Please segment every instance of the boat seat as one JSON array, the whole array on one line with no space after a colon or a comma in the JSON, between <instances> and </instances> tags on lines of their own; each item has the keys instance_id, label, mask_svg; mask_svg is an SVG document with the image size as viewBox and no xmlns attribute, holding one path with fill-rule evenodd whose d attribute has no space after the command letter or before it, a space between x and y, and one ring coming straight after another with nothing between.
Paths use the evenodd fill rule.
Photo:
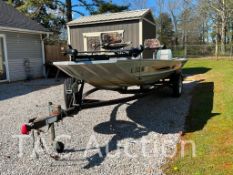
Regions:
<instances>
[{"instance_id":1,"label":"boat seat","mask_svg":"<svg viewBox=\"0 0 233 175\"><path fill-rule=\"evenodd\" d=\"M161 49L163 50L158 50L156 59L161 60L171 60L172 58L172 53L171 49Z\"/></svg>"}]
</instances>

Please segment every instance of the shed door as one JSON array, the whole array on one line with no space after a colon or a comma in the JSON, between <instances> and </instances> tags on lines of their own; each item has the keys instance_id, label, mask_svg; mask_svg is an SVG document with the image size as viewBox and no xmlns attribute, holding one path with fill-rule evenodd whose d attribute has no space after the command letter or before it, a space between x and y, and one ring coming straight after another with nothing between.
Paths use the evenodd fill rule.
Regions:
<instances>
[{"instance_id":1,"label":"shed door","mask_svg":"<svg viewBox=\"0 0 233 175\"><path fill-rule=\"evenodd\" d=\"M6 62L6 58L5 54L6 56L5 49L6 51L5 47L5 43L4 43L5 41L3 37L1 35L0 37L0 81L7 80L7 67Z\"/></svg>"}]
</instances>

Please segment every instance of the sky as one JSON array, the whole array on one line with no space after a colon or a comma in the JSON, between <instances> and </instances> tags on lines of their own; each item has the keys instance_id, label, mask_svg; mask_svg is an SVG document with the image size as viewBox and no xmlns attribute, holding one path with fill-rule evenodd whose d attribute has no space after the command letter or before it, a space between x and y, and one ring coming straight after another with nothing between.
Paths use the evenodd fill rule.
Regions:
<instances>
[{"instance_id":1,"label":"sky","mask_svg":"<svg viewBox=\"0 0 233 175\"><path fill-rule=\"evenodd\" d=\"M112 2L117 4L126 5L130 3L131 4L130 7L131 10L138 9L138 8L135 4L135 0L112 0ZM150 8L153 12L155 16L157 16L159 12L158 11L158 7L156 5L156 0L147 0L147 3L145 8ZM86 15L89 15L87 11L83 8L80 8L79 6L79 10ZM81 16L76 13L75 12L73 18L75 19L80 17ZM72 0L73 2L74 5L76 1L76 0ZM163 0L165 4L166 2L167 4L167 0ZM163 10L166 11L166 9ZM92 0L87 0L90 1ZM142 8L144 8L143 6Z\"/></svg>"}]
</instances>

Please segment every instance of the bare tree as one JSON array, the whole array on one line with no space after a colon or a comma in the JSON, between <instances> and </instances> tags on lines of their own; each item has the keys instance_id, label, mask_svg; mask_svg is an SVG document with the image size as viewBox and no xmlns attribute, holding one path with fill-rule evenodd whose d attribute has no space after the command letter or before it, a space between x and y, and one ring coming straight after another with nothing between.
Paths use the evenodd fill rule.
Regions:
<instances>
[{"instance_id":1,"label":"bare tree","mask_svg":"<svg viewBox=\"0 0 233 175\"><path fill-rule=\"evenodd\" d=\"M220 20L221 29L220 33L221 37L221 53L224 54L225 52L226 36L228 19L230 18L233 12L233 4L232 0L208 0L208 4L206 4L210 11L214 13L215 14L211 16L214 17L215 21L219 22L218 21Z\"/></svg>"},{"instance_id":2,"label":"bare tree","mask_svg":"<svg viewBox=\"0 0 233 175\"><path fill-rule=\"evenodd\" d=\"M183 0L178 0L176 1L172 0L168 0L168 7L172 20L174 27L175 37L174 42L175 48L178 42L178 22L181 11L181 5Z\"/></svg>"},{"instance_id":3,"label":"bare tree","mask_svg":"<svg viewBox=\"0 0 233 175\"><path fill-rule=\"evenodd\" d=\"M156 0L156 5L157 3L158 7L159 16L161 16L163 12L164 6L164 0ZM162 33L162 24L163 22L161 17L159 23L160 34L162 35L163 31ZM163 36L160 36L161 39Z\"/></svg>"}]
</instances>

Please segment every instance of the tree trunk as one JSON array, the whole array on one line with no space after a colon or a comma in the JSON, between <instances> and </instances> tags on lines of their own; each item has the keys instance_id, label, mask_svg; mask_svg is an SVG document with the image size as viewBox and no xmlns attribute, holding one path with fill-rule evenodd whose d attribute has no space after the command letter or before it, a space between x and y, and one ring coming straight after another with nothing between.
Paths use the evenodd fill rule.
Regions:
<instances>
[{"instance_id":1,"label":"tree trunk","mask_svg":"<svg viewBox=\"0 0 233 175\"><path fill-rule=\"evenodd\" d=\"M72 21L72 0L66 0L66 16L67 22Z\"/></svg>"},{"instance_id":2,"label":"tree trunk","mask_svg":"<svg viewBox=\"0 0 233 175\"><path fill-rule=\"evenodd\" d=\"M203 22L202 27L202 44L206 43L205 42L205 22Z\"/></svg>"},{"instance_id":3,"label":"tree trunk","mask_svg":"<svg viewBox=\"0 0 233 175\"><path fill-rule=\"evenodd\" d=\"M225 14L222 18L221 34L221 53L224 54L225 54L225 47L226 33L226 23Z\"/></svg>"},{"instance_id":4,"label":"tree trunk","mask_svg":"<svg viewBox=\"0 0 233 175\"><path fill-rule=\"evenodd\" d=\"M185 41L184 42L185 46L184 53L185 57L187 57L187 31L185 29L185 34L184 38L185 36Z\"/></svg>"},{"instance_id":5,"label":"tree trunk","mask_svg":"<svg viewBox=\"0 0 233 175\"><path fill-rule=\"evenodd\" d=\"M175 38L174 42L175 40L174 45L175 49L176 49L178 42L178 34L177 21L176 17L173 12L174 11L170 10L171 15L173 19L173 21L175 32Z\"/></svg>"},{"instance_id":6,"label":"tree trunk","mask_svg":"<svg viewBox=\"0 0 233 175\"><path fill-rule=\"evenodd\" d=\"M222 6L221 21L222 19L221 23L222 21L221 30L221 52L224 56L225 52L225 48L226 32L226 24L227 26L226 21L227 23L226 16L226 7L225 0L222 0Z\"/></svg>"},{"instance_id":7,"label":"tree trunk","mask_svg":"<svg viewBox=\"0 0 233 175\"><path fill-rule=\"evenodd\" d=\"M216 28L216 37L215 50L215 56L218 57L219 52L219 48L220 34L220 29L219 24L220 26L219 21L217 21Z\"/></svg>"},{"instance_id":8,"label":"tree trunk","mask_svg":"<svg viewBox=\"0 0 233 175\"><path fill-rule=\"evenodd\" d=\"M218 41L216 39L215 48L215 56L218 57Z\"/></svg>"}]
</instances>

